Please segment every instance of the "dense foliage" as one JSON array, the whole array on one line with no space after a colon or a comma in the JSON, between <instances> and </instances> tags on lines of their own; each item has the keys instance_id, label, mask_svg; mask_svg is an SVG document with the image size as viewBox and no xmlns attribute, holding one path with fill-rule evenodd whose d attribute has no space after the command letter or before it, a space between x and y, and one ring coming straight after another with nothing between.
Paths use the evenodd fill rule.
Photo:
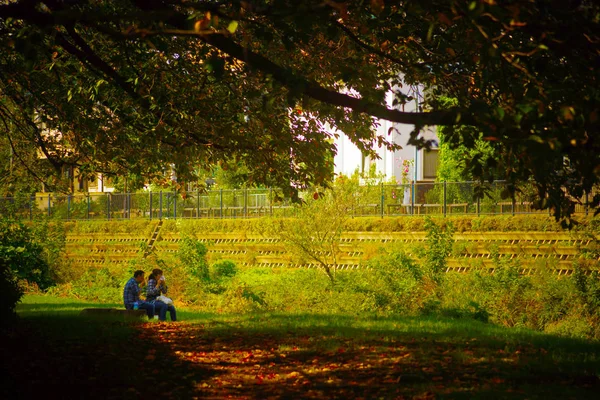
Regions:
<instances>
[{"instance_id":1,"label":"dense foliage","mask_svg":"<svg viewBox=\"0 0 600 400\"><path fill-rule=\"evenodd\" d=\"M331 180L332 127L344 132L366 153L375 143L393 147L386 137L374 137L374 117L416 126L409 142L426 146L416 135L424 124L462 127L447 135L449 147L475 149L479 139L487 140L499 157L480 159L477 151L469 152L465 165L475 179L503 178L512 183L533 178L539 191L538 206L555 208L557 216L571 213L573 203L598 183L600 170L598 88L600 5L591 0L515 0L507 2L484 0L438 0L389 2L381 0L302 1L274 0L189 1L173 0L114 1L16 0L0 5L0 116L14 154L26 153L34 143L56 170L77 166L85 173L104 171L165 180L174 165L179 181L193 179L193 168L234 161L248 167L247 181L296 187L308 183L326 183ZM413 100L405 88L420 82L428 90L423 110L413 113L403 111L403 105ZM443 95L456 99L456 106L447 108L438 101ZM385 94L393 91L393 108L388 108Z\"/></svg>"},{"instance_id":2,"label":"dense foliage","mask_svg":"<svg viewBox=\"0 0 600 400\"><path fill-rule=\"evenodd\" d=\"M44 250L29 229L19 222L10 220L0 219L0 319L7 320L14 318L15 307L22 295L24 290L21 284L25 282L37 285L41 289L47 288L52 282L47 259L44 255Z\"/></svg>"},{"instance_id":3,"label":"dense foliage","mask_svg":"<svg viewBox=\"0 0 600 400\"><path fill-rule=\"evenodd\" d=\"M444 272L447 261L460 246L453 246L452 225L460 220L422 220L428 240L414 244L398 243L377 244L359 269L330 271L336 280L329 279L317 268L268 268L238 266L232 261L220 259L218 252L208 259L205 245L188 236L177 252L158 252L151 257L142 258L142 253L125 268L121 263L100 268L92 266L78 278L50 289L52 294L119 303L122 295L122 286L136 268L150 271L158 266L164 270L169 284L169 293L178 303L207 311L229 313L262 312L284 312L353 315L442 315L457 318L471 318L506 326L526 327L566 336L585 338L600 338L600 280L598 274L598 249L596 241L580 249L574 274L568 277L550 273L551 266L540 266L533 275L522 274L521 258L501 257L498 244L490 243L492 266L474 261L468 273ZM474 229L486 229L500 226L510 218L487 218L489 223L473 222ZM190 232L192 221L170 222L170 228ZM598 229L594 220L587 225L588 235ZM312 244L307 240L303 244L321 250L320 243ZM551 219L546 217L545 223L559 226ZM513 225L519 231L524 225ZM544 225L533 225L538 229Z\"/></svg>"}]
</instances>

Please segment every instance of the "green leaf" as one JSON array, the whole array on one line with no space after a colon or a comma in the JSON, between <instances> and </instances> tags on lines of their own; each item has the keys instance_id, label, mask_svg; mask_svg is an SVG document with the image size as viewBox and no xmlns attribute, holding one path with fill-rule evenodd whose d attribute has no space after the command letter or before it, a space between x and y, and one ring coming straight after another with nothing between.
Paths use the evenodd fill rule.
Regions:
<instances>
[{"instance_id":1,"label":"green leaf","mask_svg":"<svg viewBox=\"0 0 600 400\"><path fill-rule=\"evenodd\" d=\"M234 20L235 21L231 21L228 26L227 29L231 34L234 34L238 27L238 22Z\"/></svg>"},{"instance_id":2,"label":"green leaf","mask_svg":"<svg viewBox=\"0 0 600 400\"><path fill-rule=\"evenodd\" d=\"M435 24L431 23L429 26L429 28L427 34L427 41L429 41L431 40L433 35L433 31L435 27Z\"/></svg>"},{"instance_id":3,"label":"green leaf","mask_svg":"<svg viewBox=\"0 0 600 400\"><path fill-rule=\"evenodd\" d=\"M500 107L497 108L497 113L500 120L502 120L504 119L505 113L504 109Z\"/></svg>"},{"instance_id":4,"label":"green leaf","mask_svg":"<svg viewBox=\"0 0 600 400\"><path fill-rule=\"evenodd\" d=\"M536 135L530 135L529 138L531 140L541 144L545 142L544 141L540 136Z\"/></svg>"}]
</instances>

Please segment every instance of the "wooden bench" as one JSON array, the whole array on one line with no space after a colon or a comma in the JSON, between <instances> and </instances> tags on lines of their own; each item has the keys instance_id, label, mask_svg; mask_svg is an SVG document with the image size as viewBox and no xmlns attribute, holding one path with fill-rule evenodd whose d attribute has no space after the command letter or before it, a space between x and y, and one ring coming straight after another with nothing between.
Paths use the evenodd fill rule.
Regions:
<instances>
[{"instance_id":1,"label":"wooden bench","mask_svg":"<svg viewBox=\"0 0 600 400\"><path fill-rule=\"evenodd\" d=\"M146 311L141 309L135 310L120 309L110 308L88 308L81 310L80 315L88 317L99 318L104 318L117 319L121 318L125 320L133 320L138 319L147 315Z\"/></svg>"}]
</instances>

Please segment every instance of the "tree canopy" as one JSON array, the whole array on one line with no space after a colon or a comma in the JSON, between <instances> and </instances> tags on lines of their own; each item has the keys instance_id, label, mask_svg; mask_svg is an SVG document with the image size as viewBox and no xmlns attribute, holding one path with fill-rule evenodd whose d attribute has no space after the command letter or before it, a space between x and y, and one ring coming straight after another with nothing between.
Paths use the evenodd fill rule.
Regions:
<instances>
[{"instance_id":1,"label":"tree canopy","mask_svg":"<svg viewBox=\"0 0 600 400\"><path fill-rule=\"evenodd\" d=\"M377 118L416 126L409 143L424 145L417 134L424 125L474 128L445 131L448 145L472 148L480 137L490 142L499 156L481 163L475 151L465 164L472 176L481 180L497 178L515 182L533 179L540 193L540 206L555 208L557 216L570 213L574 199L592 190L600 175L600 145L598 141L600 48L600 5L592 0L369 0L231 0L86 0L7 0L0 4L0 115L4 132L14 147L36 144L56 169L73 164L85 172L128 172L152 178L162 174L166 166L175 165L179 179L187 179L195 165L214 165L231 159L249 166L248 181L271 185L325 184L332 179L333 127L347 134L365 153L378 144L394 148L387 138L375 136L373 128ZM403 86L420 83L427 88L426 101L418 112L403 112L403 105L412 99L401 91ZM437 100L443 96L457 100L450 109ZM394 106L388 108L384 99L391 90L395 95Z\"/></svg>"}]
</instances>

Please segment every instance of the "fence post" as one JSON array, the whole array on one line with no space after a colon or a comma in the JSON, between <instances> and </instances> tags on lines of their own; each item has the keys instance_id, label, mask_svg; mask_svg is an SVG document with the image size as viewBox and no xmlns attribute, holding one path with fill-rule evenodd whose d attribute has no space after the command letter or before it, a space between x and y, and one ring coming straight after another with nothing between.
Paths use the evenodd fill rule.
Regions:
<instances>
[{"instance_id":1,"label":"fence post","mask_svg":"<svg viewBox=\"0 0 600 400\"><path fill-rule=\"evenodd\" d=\"M152 207L153 197L151 189L149 192L149 219L152 220L153 215L153 205Z\"/></svg>"},{"instance_id":2,"label":"fence post","mask_svg":"<svg viewBox=\"0 0 600 400\"><path fill-rule=\"evenodd\" d=\"M238 203L238 198L237 189L233 189L232 192L232 204L230 204L230 207L234 207L233 208L230 213L231 214L230 216L235 219L237 216L237 212L236 207L238 207L239 201Z\"/></svg>"},{"instance_id":3,"label":"fence post","mask_svg":"<svg viewBox=\"0 0 600 400\"><path fill-rule=\"evenodd\" d=\"M270 192L269 200L270 214L271 218L273 215L273 197L272 192L273 194L273 187L269 188Z\"/></svg>"},{"instance_id":4,"label":"fence post","mask_svg":"<svg viewBox=\"0 0 600 400\"><path fill-rule=\"evenodd\" d=\"M87 194L86 200L87 198L87 213L86 217L88 221L90 218L90 207L91 207L89 191Z\"/></svg>"},{"instance_id":5,"label":"fence post","mask_svg":"<svg viewBox=\"0 0 600 400\"><path fill-rule=\"evenodd\" d=\"M446 217L447 215L447 183L444 179L443 184L443 216Z\"/></svg>"},{"instance_id":6,"label":"fence post","mask_svg":"<svg viewBox=\"0 0 600 400\"><path fill-rule=\"evenodd\" d=\"M586 190L585 195L585 215L588 216L589 210L589 194Z\"/></svg>"},{"instance_id":7,"label":"fence post","mask_svg":"<svg viewBox=\"0 0 600 400\"><path fill-rule=\"evenodd\" d=\"M159 194L159 220L162 220L163 204L163 194L162 189Z\"/></svg>"},{"instance_id":8,"label":"fence post","mask_svg":"<svg viewBox=\"0 0 600 400\"><path fill-rule=\"evenodd\" d=\"M49 192L48 197L48 206L47 210L48 208L47 214L49 218L51 215L51 195Z\"/></svg>"},{"instance_id":9,"label":"fence post","mask_svg":"<svg viewBox=\"0 0 600 400\"><path fill-rule=\"evenodd\" d=\"M220 217L222 220L223 216L223 190L221 187L220 192Z\"/></svg>"},{"instance_id":10,"label":"fence post","mask_svg":"<svg viewBox=\"0 0 600 400\"><path fill-rule=\"evenodd\" d=\"M197 213L196 218L200 218L200 191L198 187L197 189Z\"/></svg>"},{"instance_id":11,"label":"fence post","mask_svg":"<svg viewBox=\"0 0 600 400\"><path fill-rule=\"evenodd\" d=\"M166 192L163 194L162 190L161 193L162 201L160 202L161 216L161 220L164 216L165 219L169 219L170 215L170 192ZM163 212L166 211L166 214Z\"/></svg>"},{"instance_id":12,"label":"fence post","mask_svg":"<svg viewBox=\"0 0 600 400\"><path fill-rule=\"evenodd\" d=\"M248 190L245 186L244 191L244 218L247 218L248 216Z\"/></svg>"},{"instance_id":13,"label":"fence post","mask_svg":"<svg viewBox=\"0 0 600 400\"><path fill-rule=\"evenodd\" d=\"M415 201L416 191L415 193L416 188L415 181L413 181L412 183L412 187L411 206L411 215L414 215L415 205Z\"/></svg>"},{"instance_id":14,"label":"fence post","mask_svg":"<svg viewBox=\"0 0 600 400\"><path fill-rule=\"evenodd\" d=\"M131 193L127 193L126 197L127 205L128 218L131 219Z\"/></svg>"},{"instance_id":15,"label":"fence post","mask_svg":"<svg viewBox=\"0 0 600 400\"><path fill-rule=\"evenodd\" d=\"M385 196L383 182L381 182L380 185L380 193L381 201L380 208L381 206L380 213L382 219L384 215L384 208Z\"/></svg>"},{"instance_id":16,"label":"fence post","mask_svg":"<svg viewBox=\"0 0 600 400\"><path fill-rule=\"evenodd\" d=\"M176 219L177 217L177 192L174 191L173 194L173 203L174 201L173 209L174 213L173 218Z\"/></svg>"},{"instance_id":17,"label":"fence post","mask_svg":"<svg viewBox=\"0 0 600 400\"><path fill-rule=\"evenodd\" d=\"M110 206L110 193L107 193L107 219L109 220L111 219Z\"/></svg>"},{"instance_id":18,"label":"fence post","mask_svg":"<svg viewBox=\"0 0 600 400\"><path fill-rule=\"evenodd\" d=\"M167 220L170 216L170 192L166 192L165 194L166 198L165 197L166 205L163 207L166 207L166 211L167 211L165 219L166 218Z\"/></svg>"}]
</instances>

